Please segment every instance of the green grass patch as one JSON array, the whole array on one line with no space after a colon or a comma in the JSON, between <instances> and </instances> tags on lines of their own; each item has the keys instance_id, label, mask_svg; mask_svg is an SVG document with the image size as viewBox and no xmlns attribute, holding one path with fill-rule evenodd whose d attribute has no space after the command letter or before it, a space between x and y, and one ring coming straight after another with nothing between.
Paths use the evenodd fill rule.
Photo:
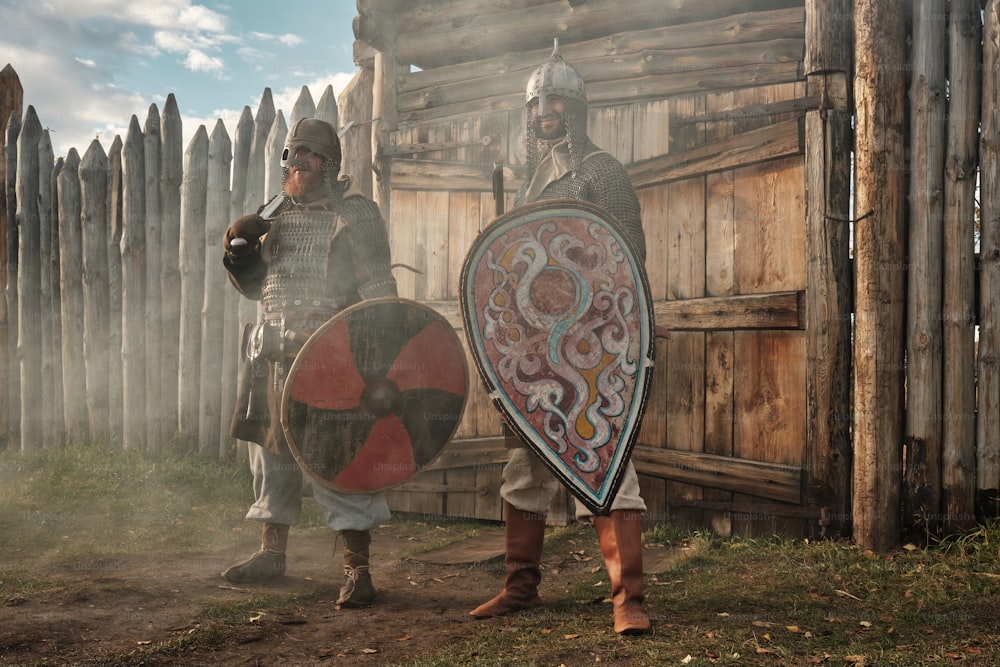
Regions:
<instances>
[{"instance_id":1,"label":"green grass patch","mask_svg":"<svg viewBox=\"0 0 1000 667\"><path fill-rule=\"evenodd\" d=\"M621 638L612 633L604 572L582 577L569 594L548 602L544 608L471 626L469 640L401 665L408 667L449 667L468 664L487 665L618 664L641 665L907 665L1000 664L1000 603L994 595L1000 576L997 553L1000 526L991 524L928 548L907 547L888 554L871 554L847 542L811 542L781 538L753 539L693 533L685 537L657 528L645 534L647 541L664 537L687 554L677 565L660 574L646 576L647 607L654 621L655 634L640 638ZM569 527L561 535L568 545L586 544L585 527Z\"/></svg>"}]
</instances>

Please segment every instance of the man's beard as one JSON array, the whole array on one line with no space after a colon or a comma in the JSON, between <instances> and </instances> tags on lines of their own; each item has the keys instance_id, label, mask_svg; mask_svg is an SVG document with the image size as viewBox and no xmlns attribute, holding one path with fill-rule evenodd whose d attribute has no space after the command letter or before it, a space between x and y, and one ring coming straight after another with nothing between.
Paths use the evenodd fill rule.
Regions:
<instances>
[{"instance_id":1,"label":"man's beard","mask_svg":"<svg viewBox=\"0 0 1000 667\"><path fill-rule=\"evenodd\" d=\"M556 127L548 132L543 132L541 125L541 117L536 117L533 121L533 128L535 133L535 137L541 139L549 141L562 138L566 135L566 126L564 118L559 117L559 122Z\"/></svg>"},{"instance_id":2,"label":"man's beard","mask_svg":"<svg viewBox=\"0 0 1000 667\"><path fill-rule=\"evenodd\" d=\"M305 170L290 171L283 185L285 194L297 200L312 201L320 198L325 195L325 182L321 171Z\"/></svg>"}]
</instances>

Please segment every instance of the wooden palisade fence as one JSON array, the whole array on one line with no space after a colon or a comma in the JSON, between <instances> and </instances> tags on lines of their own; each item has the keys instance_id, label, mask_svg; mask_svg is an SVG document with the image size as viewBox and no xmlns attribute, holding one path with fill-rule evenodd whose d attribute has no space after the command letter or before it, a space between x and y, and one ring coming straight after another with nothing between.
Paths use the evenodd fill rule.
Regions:
<instances>
[{"instance_id":1,"label":"wooden palisade fence","mask_svg":"<svg viewBox=\"0 0 1000 667\"><path fill-rule=\"evenodd\" d=\"M1000 272L1000 179L998 165L1000 70L1000 0L935 0L635 0L625 12L615 0L526 2L358 0L355 53L360 69L338 103L329 87L316 105L304 87L287 123L266 89L255 115L245 107L232 137L220 120L210 133L202 126L182 151L180 118L173 95L105 149L99 143L57 159L33 107L23 110L20 87L10 67L0 73L0 113L5 121L0 222L6 299L0 302L0 435L21 450L94 438L127 448L163 446L177 434L211 456L229 457L236 447L226 436L241 324L255 318L255 306L229 289L219 259L219 239L229 221L258 206L281 187L276 156L292 121L311 114L331 120L344 131L345 171L378 202L387 218L394 259L424 270L397 274L401 295L431 304L458 326L457 273L476 232L492 218L489 170L501 158L511 190L523 179L521 107L527 74L547 56L554 36L588 82L593 137L625 163L642 202L657 323L671 330L657 346L657 373L635 460L653 520L670 520L686 509L718 529L848 534L871 548L886 549L908 532L944 532L1000 513ZM500 519L496 486L504 457L497 414L485 394L472 397L456 444L440 464L393 495L395 504L412 511ZM975 246L976 178L979 182L979 253Z\"/></svg>"},{"instance_id":2,"label":"wooden palisade fence","mask_svg":"<svg viewBox=\"0 0 1000 667\"><path fill-rule=\"evenodd\" d=\"M7 447L29 450L54 445L96 441L126 448L163 448L178 436L201 452L225 458L235 451L227 430L234 402L240 323L256 319L256 306L231 289L221 263L220 238L231 220L265 202L265 194L280 192L281 169L275 169L288 128L282 112L275 110L270 90L265 89L256 117L245 107L235 130L235 147L221 119L210 134L200 126L182 152L182 121L173 95L169 95L162 111L151 105L143 127L133 115L124 140L116 136L107 153L96 138L81 157L76 149L54 160L50 138L32 106L21 112L21 85L10 65L0 75L0 102L6 119L3 206L6 277L1 371L6 378L2 436ZM316 105L307 87L302 89L291 116L317 116L338 124L337 102L329 85Z\"/></svg>"}]
</instances>

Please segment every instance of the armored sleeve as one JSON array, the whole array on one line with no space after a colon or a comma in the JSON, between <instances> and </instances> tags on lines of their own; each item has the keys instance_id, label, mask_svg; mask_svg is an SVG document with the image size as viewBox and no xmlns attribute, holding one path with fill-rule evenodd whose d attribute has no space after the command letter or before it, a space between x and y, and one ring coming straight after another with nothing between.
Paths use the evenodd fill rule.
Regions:
<instances>
[{"instance_id":1,"label":"armored sleeve","mask_svg":"<svg viewBox=\"0 0 1000 667\"><path fill-rule=\"evenodd\" d=\"M591 192L592 202L607 210L621 223L624 232L632 243L641 261L645 262L646 253L645 238L641 219L640 204L623 165L612 154L600 153L589 158L584 164L589 168L585 169Z\"/></svg>"},{"instance_id":2,"label":"armored sleeve","mask_svg":"<svg viewBox=\"0 0 1000 667\"><path fill-rule=\"evenodd\" d=\"M375 203L362 197L349 197L345 202L345 215L349 221L349 236L359 295L364 299L385 296L393 296L397 295L396 282L391 274L390 249L386 227Z\"/></svg>"}]
</instances>

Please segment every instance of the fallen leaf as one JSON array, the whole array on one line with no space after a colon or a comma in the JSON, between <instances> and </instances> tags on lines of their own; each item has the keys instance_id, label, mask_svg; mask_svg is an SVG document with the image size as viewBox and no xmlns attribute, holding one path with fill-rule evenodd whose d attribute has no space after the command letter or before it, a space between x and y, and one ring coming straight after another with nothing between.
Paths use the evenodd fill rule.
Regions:
<instances>
[{"instance_id":1,"label":"fallen leaf","mask_svg":"<svg viewBox=\"0 0 1000 667\"><path fill-rule=\"evenodd\" d=\"M564 640L565 639L575 639L580 637L580 635L578 634L567 634L563 635Z\"/></svg>"},{"instance_id":2,"label":"fallen leaf","mask_svg":"<svg viewBox=\"0 0 1000 667\"><path fill-rule=\"evenodd\" d=\"M377 649L369 648L365 648L361 650L361 653L366 654L375 654L379 652L379 650Z\"/></svg>"},{"instance_id":3,"label":"fallen leaf","mask_svg":"<svg viewBox=\"0 0 1000 667\"><path fill-rule=\"evenodd\" d=\"M863 621L859 621L859 625L863 626L861 627L869 628L873 626L872 622L865 620L861 620Z\"/></svg>"},{"instance_id":4,"label":"fallen leaf","mask_svg":"<svg viewBox=\"0 0 1000 667\"><path fill-rule=\"evenodd\" d=\"M756 620L752 622L752 626L768 628L777 626L775 624L770 622L764 621L756 621Z\"/></svg>"},{"instance_id":5,"label":"fallen leaf","mask_svg":"<svg viewBox=\"0 0 1000 667\"><path fill-rule=\"evenodd\" d=\"M763 647L758 647L754 650L758 654L772 654L775 652L771 650Z\"/></svg>"},{"instance_id":6,"label":"fallen leaf","mask_svg":"<svg viewBox=\"0 0 1000 667\"><path fill-rule=\"evenodd\" d=\"M911 543L908 543L904 545L903 546L904 549L910 551L915 551L920 549L915 545Z\"/></svg>"},{"instance_id":7,"label":"fallen leaf","mask_svg":"<svg viewBox=\"0 0 1000 667\"><path fill-rule=\"evenodd\" d=\"M681 664L689 664L693 659L692 655L687 655L681 660Z\"/></svg>"},{"instance_id":8,"label":"fallen leaf","mask_svg":"<svg viewBox=\"0 0 1000 667\"><path fill-rule=\"evenodd\" d=\"M717 613L717 616L722 617L729 617L730 615L729 613L725 612L724 612Z\"/></svg>"},{"instance_id":9,"label":"fallen leaf","mask_svg":"<svg viewBox=\"0 0 1000 667\"><path fill-rule=\"evenodd\" d=\"M267 614L264 612L257 612L256 614L251 616L249 620L252 623L259 623L263 618Z\"/></svg>"},{"instance_id":10,"label":"fallen leaf","mask_svg":"<svg viewBox=\"0 0 1000 667\"><path fill-rule=\"evenodd\" d=\"M407 634L403 636L396 639L398 640L395 641L407 641L411 639L411 635Z\"/></svg>"},{"instance_id":11,"label":"fallen leaf","mask_svg":"<svg viewBox=\"0 0 1000 667\"><path fill-rule=\"evenodd\" d=\"M804 634L805 632L797 626L793 625L789 626L786 626L786 630L793 633L798 634Z\"/></svg>"},{"instance_id":12,"label":"fallen leaf","mask_svg":"<svg viewBox=\"0 0 1000 667\"><path fill-rule=\"evenodd\" d=\"M149 645L152 643L150 640L139 640L135 643L140 646L144 646Z\"/></svg>"}]
</instances>

